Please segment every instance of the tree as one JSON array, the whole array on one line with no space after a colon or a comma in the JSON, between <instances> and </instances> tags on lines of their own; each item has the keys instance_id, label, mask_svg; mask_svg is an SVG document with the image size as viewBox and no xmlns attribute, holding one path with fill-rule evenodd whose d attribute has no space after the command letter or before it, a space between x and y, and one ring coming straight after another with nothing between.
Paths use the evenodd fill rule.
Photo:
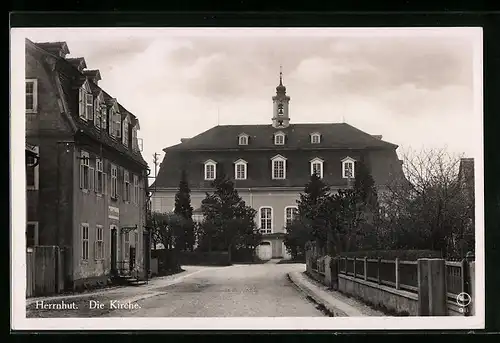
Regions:
<instances>
[{"instance_id":1,"label":"tree","mask_svg":"<svg viewBox=\"0 0 500 343\"><path fill-rule=\"evenodd\" d=\"M183 218L173 213L165 213L153 212L149 218L148 226L151 228L153 236L155 239L155 246L161 243L164 247L163 252L164 254L160 256L162 268L166 270L179 270L180 266L175 252L174 247L179 245L180 240L179 237L183 233L179 230Z\"/></svg>"},{"instance_id":2,"label":"tree","mask_svg":"<svg viewBox=\"0 0 500 343\"><path fill-rule=\"evenodd\" d=\"M353 190L356 198L356 208L353 208L353 214L356 218L357 230L353 238L356 243L356 248L360 250L375 249L379 248L378 239L378 229L380 225L379 207L378 200L378 195L374 180L368 167L363 160L356 163L356 172Z\"/></svg>"},{"instance_id":3,"label":"tree","mask_svg":"<svg viewBox=\"0 0 500 343\"><path fill-rule=\"evenodd\" d=\"M320 250L326 246L327 236L327 231L326 226L329 220L325 215L325 205L330 197L329 193L330 189L321 179L316 173L311 175L310 180L306 185L303 193L300 194L297 202L298 206L298 214L300 219L300 223L305 227L302 230L310 232L310 234L316 241ZM301 232L300 236L306 236L307 234Z\"/></svg>"},{"instance_id":4,"label":"tree","mask_svg":"<svg viewBox=\"0 0 500 343\"><path fill-rule=\"evenodd\" d=\"M286 232L285 236L284 241L286 248L291 255L293 259L302 259L305 255L305 246L307 242L314 240L314 237L311 233L310 227L303 223L300 218L292 221L286 228Z\"/></svg>"},{"instance_id":5,"label":"tree","mask_svg":"<svg viewBox=\"0 0 500 343\"><path fill-rule=\"evenodd\" d=\"M183 218L182 223L182 234L179 238L179 248L182 250L186 249L192 251L195 241L194 224L192 219L193 209L191 205L190 193L190 189L188 184L187 177L185 170L182 170L181 177L178 190L175 196L175 206L174 213Z\"/></svg>"},{"instance_id":6,"label":"tree","mask_svg":"<svg viewBox=\"0 0 500 343\"><path fill-rule=\"evenodd\" d=\"M234 187L234 183L225 177L224 173L220 172L213 184L215 191L211 194L207 193L205 198L202 202L202 210L205 219L202 226L203 232L203 243L208 245L210 251L214 248L227 251L231 254L231 250L245 247L255 249L260 239L260 234L255 224L255 219L256 211L245 204Z\"/></svg>"},{"instance_id":7,"label":"tree","mask_svg":"<svg viewBox=\"0 0 500 343\"><path fill-rule=\"evenodd\" d=\"M464 240L470 240L474 236L473 215L473 206L462 188L458 178L458 168L461 157L448 154L444 148L440 150L424 150L420 152L410 151L403 153L403 166L404 178L395 177L388 186L383 201L384 212L383 221L386 237L385 241L391 242L395 248L408 249L429 249L439 251L446 257L464 257L460 247L464 245Z\"/></svg>"}]
</instances>

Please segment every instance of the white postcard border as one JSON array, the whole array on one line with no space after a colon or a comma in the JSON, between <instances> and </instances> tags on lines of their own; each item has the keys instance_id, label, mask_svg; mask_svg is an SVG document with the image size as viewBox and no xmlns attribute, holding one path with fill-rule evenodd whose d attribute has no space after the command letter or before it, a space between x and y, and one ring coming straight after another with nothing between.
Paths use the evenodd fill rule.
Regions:
<instances>
[{"instance_id":1,"label":"white postcard border","mask_svg":"<svg viewBox=\"0 0 500 343\"><path fill-rule=\"evenodd\" d=\"M65 28L19 28L11 29L11 109L10 113L11 125L11 154L10 158L11 178L11 247L11 329L18 330L138 330L144 329L169 330L235 330L239 329L252 330L333 330L444 329L483 329L485 324L484 229L484 210L483 195L484 191L483 140L482 118L483 114L483 81L482 28L472 27L454 28L300 28L259 28L225 28L171 28L75 28L75 34L84 34L90 37L100 35L106 30L106 35L125 34L136 36L162 34L168 33L179 36L202 35L241 35L264 36L274 35L297 36L358 36L403 36L470 35L475 40L474 59L474 91L475 115L481 118L478 124L471 127L471 134L478 148L475 158L476 222L476 289L481 291L475 295L475 316L465 317L341 317L245 318L56 318L26 318L26 304L25 291L26 283L25 244L26 208L25 169L24 153L25 145L24 86L25 64L25 38L29 38L29 30L69 30Z\"/></svg>"}]
</instances>

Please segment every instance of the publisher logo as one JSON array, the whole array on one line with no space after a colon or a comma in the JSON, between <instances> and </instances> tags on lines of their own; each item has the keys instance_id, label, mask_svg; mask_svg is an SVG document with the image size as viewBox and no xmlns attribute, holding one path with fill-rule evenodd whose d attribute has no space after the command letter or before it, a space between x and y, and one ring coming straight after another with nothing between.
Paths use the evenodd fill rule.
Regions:
<instances>
[{"instance_id":1,"label":"publisher logo","mask_svg":"<svg viewBox=\"0 0 500 343\"><path fill-rule=\"evenodd\" d=\"M471 297L468 293L462 292L459 294L458 294L456 299L458 306L462 307L463 308L467 307L471 302L472 301Z\"/></svg>"}]
</instances>

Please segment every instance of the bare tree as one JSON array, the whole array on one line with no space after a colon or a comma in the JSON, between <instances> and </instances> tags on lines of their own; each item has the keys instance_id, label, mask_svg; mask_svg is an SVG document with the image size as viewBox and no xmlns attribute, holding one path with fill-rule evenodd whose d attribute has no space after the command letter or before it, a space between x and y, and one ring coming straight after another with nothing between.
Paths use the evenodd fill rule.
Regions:
<instances>
[{"instance_id":1,"label":"bare tree","mask_svg":"<svg viewBox=\"0 0 500 343\"><path fill-rule=\"evenodd\" d=\"M393 176L385 191L381 195L381 205L383 209L383 233L379 235L381 239L381 244L394 248L413 249L428 249L441 251L444 256L458 257L463 254L463 239L470 239L474 232L473 221L473 204L463 188L459 179L459 168L461 156L449 154L444 148L439 150L423 150L419 152L410 150L402 153L404 177Z\"/></svg>"}]
</instances>

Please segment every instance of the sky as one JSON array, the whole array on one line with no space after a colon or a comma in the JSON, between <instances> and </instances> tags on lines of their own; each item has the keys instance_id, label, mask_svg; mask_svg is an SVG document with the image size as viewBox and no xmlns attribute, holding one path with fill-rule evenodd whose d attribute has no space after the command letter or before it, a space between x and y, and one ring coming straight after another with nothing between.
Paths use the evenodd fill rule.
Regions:
<instances>
[{"instance_id":1,"label":"sky","mask_svg":"<svg viewBox=\"0 0 500 343\"><path fill-rule=\"evenodd\" d=\"M70 51L69 57L84 57L89 69L99 69L102 77L99 85L139 118L141 129L138 136L143 139L143 156L153 170L152 156L155 152L163 155L163 148L179 143L181 138L192 137L218 124L271 124L272 97L279 82L280 64L283 71L283 80L290 98L290 123L346 122L370 134L382 135L383 139L401 146L397 151L443 148L453 154L478 158L482 139L482 92L476 85L481 84L481 52L476 49L482 45L477 30L457 29L333 29L329 30L295 29L131 29L73 28L41 29L23 29L24 36L36 42L66 41Z\"/></svg>"}]
</instances>

